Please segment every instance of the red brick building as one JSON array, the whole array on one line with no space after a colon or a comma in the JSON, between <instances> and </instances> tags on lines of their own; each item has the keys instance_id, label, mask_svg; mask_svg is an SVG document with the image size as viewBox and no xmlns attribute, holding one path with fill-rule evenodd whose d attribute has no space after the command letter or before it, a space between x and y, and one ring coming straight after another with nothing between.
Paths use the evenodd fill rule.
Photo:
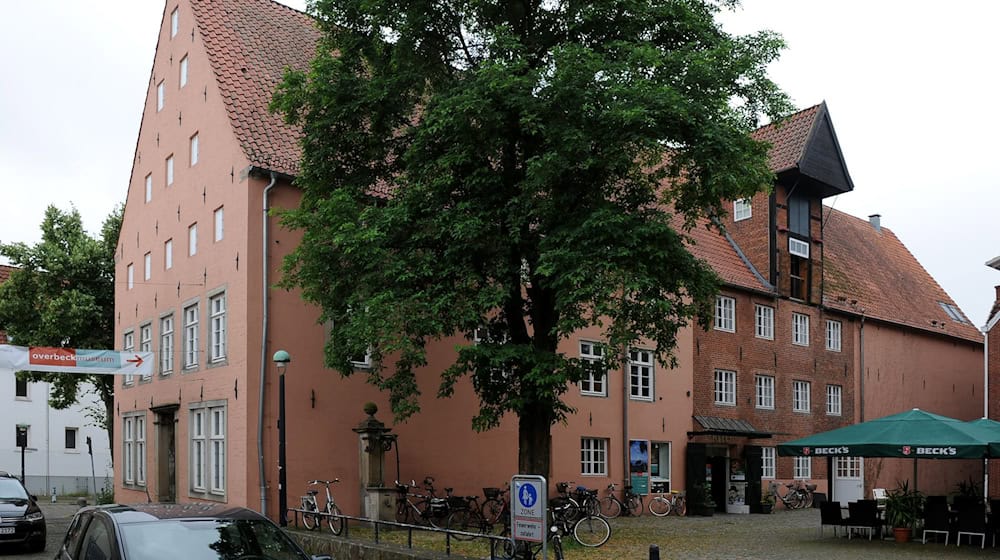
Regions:
<instances>
[{"instance_id":1,"label":"red brick building","mask_svg":"<svg viewBox=\"0 0 1000 560\"><path fill-rule=\"evenodd\" d=\"M347 513L361 513L373 494L361 485L363 465L354 428L365 419L361 404L371 400L387 411L386 398L364 383L364 374L346 379L322 366L323 327L317 323L318 311L302 303L296 292L275 289L282 259L300 235L283 229L267 210L297 205L298 133L266 108L285 66L305 67L318 37L308 16L267 0L167 0L153 64L117 252L116 337L122 349L151 350L158 356L157 374L124 380L116 392L116 494L119 500L218 501L260 509L277 518L277 370L270 357L281 348L293 356L286 372L288 497L293 507L309 479L340 477L337 499ZM825 105L798 112L785 126L760 129L760 138L773 143L772 166L779 177L773 191L742 202L726 220L727 236L699 227L692 250L712 265L725 283L714 331L686 330L680 334L676 369L652 362L643 347L634 348L624 368L570 389L566 400L579 412L553 429L552 478L597 487L633 480L634 448L648 466L636 481L654 490L686 488L712 470L714 491L724 493L731 482L747 483L746 504L751 504L760 475L815 480L825 489L826 466L802 463L794 473L792 459L765 460L777 442L845 424L894 406L922 406L953 416L965 406L938 388L946 377L963 394L982 390L981 347L972 328L948 316L945 306L955 305L889 231L822 206L822 199L853 189ZM459 334L430 348L427 366L419 372L422 413L391 429L399 437L388 455L382 484L430 476L466 495L509 479L516 469L517 423L512 419L481 435L470 430L478 405L470 385L462 384L450 400L435 399L438 373L453 362L456 345L471 343ZM562 352L597 359L602 336L597 328L580 332L563 343ZM912 299L921 313L901 305Z\"/></svg>"}]
</instances>

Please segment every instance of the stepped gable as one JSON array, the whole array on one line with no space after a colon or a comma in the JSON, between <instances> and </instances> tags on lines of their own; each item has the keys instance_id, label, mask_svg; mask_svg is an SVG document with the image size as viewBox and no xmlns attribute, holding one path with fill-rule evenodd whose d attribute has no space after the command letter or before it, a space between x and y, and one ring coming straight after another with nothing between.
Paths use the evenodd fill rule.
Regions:
<instances>
[{"instance_id":1,"label":"stepped gable","mask_svg":"<svg viewBox=\"0 0 1000 560\"><path fill-rule=\"evenodd\" d=\"M299 172L301 130L285 123L282 116L268 111L268 106L286 68L306 69L314 56L320 34L313 19L304 13L269 0L191 0L192 10L237 139L252 165L293 176Z\"/></svg>"},{"instance_id":2,"label":"stepped gable","mask_svg":"<svg viewBox=\"0 0 1000 560\"><path fill-rule=\"evenodd\" d=\"M825 219L824 232L824 305L851 313L863 312L866 317L979 342L983 339L978 329L962 314L965 321L960 323L951 318L940 304L944 303L959 309L957 305L895 235L892 231L884 227L878 231L867 221L824 206Z\"/></svg>"}]
</instances>

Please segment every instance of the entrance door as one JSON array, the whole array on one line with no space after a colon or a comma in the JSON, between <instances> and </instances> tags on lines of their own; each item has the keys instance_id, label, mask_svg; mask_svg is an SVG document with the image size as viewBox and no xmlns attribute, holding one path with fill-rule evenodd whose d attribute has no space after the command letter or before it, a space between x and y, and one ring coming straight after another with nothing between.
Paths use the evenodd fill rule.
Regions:
<instances>
[{"instance_id":1,"label":"entrance door","mask_svg":"<svg viewBox=\"0 0 1000 560\"><path fill-rule=\"evenodd\" d=\"M176 411L178 407L172 407L163 407L154 411L156 415L157 435L157 448L156 452L157 462L156 474L157 478L157 499L161 502L176 503L176 445L175 441L176 425Z\"/></svg>"},{"instance_id":2,"label":"entrance door","mask_svg":"<svg viewBox=\"0 0 1000 560\"><path fill-rule=\"evenodd\" d=\"M864 499L863 459L859 457L835 457L833 461L834 467L833 493L831 499L840 502L842 507L847 507L848 502Z\"/></svg>"}]
</instances>

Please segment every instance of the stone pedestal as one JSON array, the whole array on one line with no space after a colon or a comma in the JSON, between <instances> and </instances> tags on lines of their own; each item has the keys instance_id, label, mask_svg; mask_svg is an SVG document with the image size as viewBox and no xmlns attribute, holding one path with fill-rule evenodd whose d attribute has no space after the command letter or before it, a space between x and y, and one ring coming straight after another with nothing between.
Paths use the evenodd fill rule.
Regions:
<instances>
[{"instance_id":1,"label":"stone pedestal","mask_svg":"<svg viewBox=\"0 0 1000 560\"><path fill-rule=\"evenodd\" d=\"M396 437L385 425L374 417L377 409L374 404L369 403L364 407L368 417L352 430L359 435L359 466L362 516L372 519L392 521L395 517L395 488L385 486L385 454L391 449Z\"/></svg>"}]
</instances>

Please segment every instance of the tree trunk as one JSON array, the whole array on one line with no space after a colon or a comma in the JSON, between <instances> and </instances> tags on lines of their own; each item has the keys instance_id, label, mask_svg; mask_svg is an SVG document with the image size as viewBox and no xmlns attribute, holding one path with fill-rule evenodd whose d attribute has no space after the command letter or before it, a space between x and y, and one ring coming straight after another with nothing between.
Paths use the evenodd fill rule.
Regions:
<instances>
[{"instance_id":1,"label":"tree trunk","mask_svg":"<svg viewBox=\"0 0 1000 560\"><path fill-rule=\"evenodd\" d=\"M519 415L519 474L544 475L547 480L550 476L551 446L551 437L552 413L551 408L538 404L532 404Z\"/></svg>"}]
</instances>

